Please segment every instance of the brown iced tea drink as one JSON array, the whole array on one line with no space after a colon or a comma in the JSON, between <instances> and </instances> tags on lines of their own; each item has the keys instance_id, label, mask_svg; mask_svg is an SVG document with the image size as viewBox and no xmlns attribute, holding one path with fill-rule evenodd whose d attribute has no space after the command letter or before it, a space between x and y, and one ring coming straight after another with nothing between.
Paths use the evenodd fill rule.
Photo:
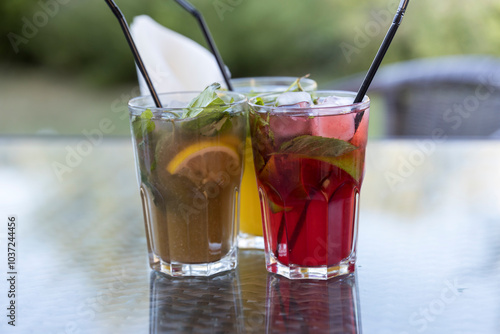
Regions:
<instances>
[{"instance_id":1,"label":"brown iced tea drink","mask_svg":"<svg viewBox=\"0 0 500 334\"><path fill-rule=\"evenodd\" d=\"M239 191L243 165L246 119L246 100L243 95L218 91L218 85L212 85L199 95L195 93L174 93L161 96L165 108L159 109L151 107L150 98L138 98L130 101L131 122L139 179L150 257L151 268L175 276L206 276L234 268L236 264L236 239L238 223Z\"/></svg>"}]
</instances>

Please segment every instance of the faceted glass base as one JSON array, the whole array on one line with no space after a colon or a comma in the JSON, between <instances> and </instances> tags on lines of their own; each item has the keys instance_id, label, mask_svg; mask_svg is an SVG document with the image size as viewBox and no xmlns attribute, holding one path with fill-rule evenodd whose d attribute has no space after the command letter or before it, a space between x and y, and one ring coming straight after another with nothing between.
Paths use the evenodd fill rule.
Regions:
<instances>
[{"instance_id":1,"label":"faceted glass base","mask_svg":"<svg viewBox=\"0 0 500 334\"><path fill-rule=\"evenodd\" d=\"M243 249L255 249L264 250L264 238L261 236L257 236L245 233L240 233L238 236L238 248Z\"/></svg>"},{"instance_id":2,"label":"faceted glass base","mask_svg":"<svg viewBox=\"0 0 500 334\"><path fill-rule=\"evenodd\" d=\"M168 263L160 260L150 263L150 267L154 270L174 277L189 276L211 276L226 271L235 269L237 265L237 249L235 246L228 254L219 261L208 263L192 264L172 263Z\"/></svg>"},{"instance_id":3,"label":"faceted glass base","mask_svg":"<svg viewBox=\"0 0 500 334\"><path fill-rule=\"evenodd\" d=\"M266 252L266 268L268 272L274 273L285 277L289 279L303 279L326 280L335 277L352 273L355 271L355 257L354 253L350 258L345 259L335 266L303 267L296 265L284 265L276 260L276 258Z\"/></svg>"}]
</instances>

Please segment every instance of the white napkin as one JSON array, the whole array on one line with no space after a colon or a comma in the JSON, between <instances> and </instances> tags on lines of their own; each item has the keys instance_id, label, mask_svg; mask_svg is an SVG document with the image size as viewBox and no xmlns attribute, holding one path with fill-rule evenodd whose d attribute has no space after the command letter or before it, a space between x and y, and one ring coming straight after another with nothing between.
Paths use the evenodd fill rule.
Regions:
<instances>
[{"instance_id":1,"label":"white napkin","mask_svg":"<svg viewBox=\"0 0 500 334\"><path fill-rule=\"evenodd\" d=\"M225 88L224 80L213 54L199 44L188 38L161 25L145 14L134 18L130 28L137 47L155 88L158 93L185 91L200 91L213 82L218 82ZM141 73L137 69L141 95L150 95L149 90Z\"/></svg>"}]
</instances>

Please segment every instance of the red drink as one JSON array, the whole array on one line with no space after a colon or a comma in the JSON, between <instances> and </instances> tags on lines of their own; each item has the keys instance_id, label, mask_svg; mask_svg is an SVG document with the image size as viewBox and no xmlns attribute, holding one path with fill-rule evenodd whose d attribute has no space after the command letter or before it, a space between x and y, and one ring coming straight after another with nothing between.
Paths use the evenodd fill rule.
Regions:
<instances>
[{"instance_id":1,"label":"red drink","mask_svg":"<svg viewBox=\"0 0 500 334\"><path fill-rule=\"evenodd\" d=\"M267 264L268 270L292 278L328 278L354 271L358 203L363 174L369 111L369 99L357 105L340 106L322 105L276 107L252 105L252 112L250 118L257 179L261 201ZM317 92L318 96L338 95L340 92ZM271 100L271 94L264 99Z\"/></svg>"}]
</instances>

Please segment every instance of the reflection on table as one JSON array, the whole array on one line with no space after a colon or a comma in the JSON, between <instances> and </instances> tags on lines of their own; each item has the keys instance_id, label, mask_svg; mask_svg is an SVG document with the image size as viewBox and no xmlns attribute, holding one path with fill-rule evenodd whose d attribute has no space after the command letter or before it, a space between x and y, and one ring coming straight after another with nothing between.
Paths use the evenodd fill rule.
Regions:
<instances>
[{"instance_id":1,"label":"reflection on table","mask_svg":"<svg viewBox=\"0 0 500 334\"><path fill-rule=\"evenodd\" d=\"M266 328L267 332L299 333L350 333L355 334L361 332L360 313L355 274L326 281L305 281L289 280L280 276L269 274L267 282L267 305Z\"/></svg>"},{"instance_id":2,"label":"reflection on table","mask_svg":"<svg viewBox=\"0 0 500 334\"><path fill-rule=\"evenodd\" d=\"M206 278L173 278L160 273L152 272L150 284L150 333L183 332L210 333L218 332L231 333L261 332L272 333L302 333L317 332L361 334L360 306L355 274L326 281L292 281L282 277L260 271L254 276L243 267L243 272L239 270ZM246 251L239 253L246 263L257 263L262 256L262 251ZM243 283L240 279L241 274L244 278Z\"/></svg>"},{"instance_id":3,"label":"reflection on table","mask_svg":"<svg viewBox=\"0 0 500 334\"><path fill-rule=\"evenodd\" d=\"M173 278L160 273L151 272L150 309L150 333L181 332L202 332L211 333L216 332L243 333L243 322L241 296L238 274L237 272L222 273L214 277L199 277Z\"/></svg>"}]
</instances>

